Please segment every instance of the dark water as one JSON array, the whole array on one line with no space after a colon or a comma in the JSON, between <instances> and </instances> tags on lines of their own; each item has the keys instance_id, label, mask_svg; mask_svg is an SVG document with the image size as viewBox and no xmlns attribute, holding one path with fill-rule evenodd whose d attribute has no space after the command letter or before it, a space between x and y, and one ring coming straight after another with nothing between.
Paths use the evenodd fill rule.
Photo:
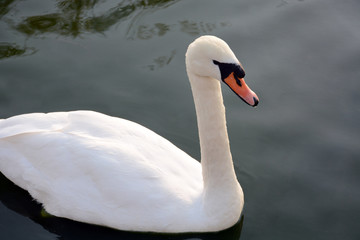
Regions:
<instances>
[{"instance_id":1,"label":"dark water","mask_svg":"<svg viewBox=\"0 0 360 240\"><path fill-rule=\"evenodd\" d=\"M151 128L196 158L200 157L198 143L195 112L185 71L184 56L188 44L200 35L209 34L216 35L227 41L247 71L247 83L260 96L260 105L255 109L248 107L227 89L223 90L233 157L237 175L245 193L244 221L225 233L197 235L163 236L119 232L64 220L39 218L36 205L26 208L33 201L1 177L0 214L0 239L239 239L241 230L241 239L360 239L360 13L360 2L356 0L318 0L170 1L160 0L149 1L6 1L0 1L0 118L30 112L65 111L79 109L89 109L129 119Z\"/></svg>"}]
</instances>

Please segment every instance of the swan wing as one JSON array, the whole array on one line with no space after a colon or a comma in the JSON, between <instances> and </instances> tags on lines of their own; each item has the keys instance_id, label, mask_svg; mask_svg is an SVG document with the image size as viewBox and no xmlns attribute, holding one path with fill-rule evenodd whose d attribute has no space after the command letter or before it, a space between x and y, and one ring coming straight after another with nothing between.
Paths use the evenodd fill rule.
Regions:
<instances>
[{"instance_id":1,"label":"swan wing","mask_svg":"<svg viewBox=\"0 0 360 240\"><path fill-rule=\"evenodd\" d=\"M54 215L82 221L124 229L134 228L138 226L145 227L157 221L166 222L166 218L173 219L170 215L181 212L181 208L188 209L189 205L197 199L202 191L202 177L200 164L168 141L152 131L140 125L130 121L90 111L77 111L73 112L51 113L46 114L40 113L21 115L0 121L0 170L12 181L29 192L36 200L43 204L46 210Z\"/></svg>"},{"instance_id":2,"label":"swan wing","mask_svg":"<svg viewBox=\"0 0 360 240\"><path fill-rule=\"evenodd\" d=\"M7 119L0 119L0 139L24 133L52 131L58 130L62 128L68 124L68 113L62 112L56 112L48 114L42 113L38 113L24 114L11 117Z\"/></svg>"}]
</instances>

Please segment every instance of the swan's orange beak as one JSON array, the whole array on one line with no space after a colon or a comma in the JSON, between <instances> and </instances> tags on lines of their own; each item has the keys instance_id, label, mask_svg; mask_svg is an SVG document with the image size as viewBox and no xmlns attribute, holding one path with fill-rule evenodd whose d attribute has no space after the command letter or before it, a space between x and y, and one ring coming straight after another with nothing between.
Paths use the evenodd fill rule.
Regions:
<instances>
[{"instance_id":1,"label":"swan's orange beak","mask_svg":"<svg viewBox=\"0 0 360 240\"><path fill-rule=\"evenodd\" d=\"M226 83L243 101L250 105L254 107L258 105L259 101L258 97L257 96L247 85L244 80L245 74L244 70L241 65L240 62L238 64L230 63L224 63L213 60L213 63L219 67L222 81Z\"/></svg>"},{"instance_id":2,"label":"swan's orange beak","mask_svg":"<svg viewBox=\"0 0 360 240\"><path fill-rule=\"evenodd\" d=\"M249 105L254 107L258 105L259 101L258 97L257 96L247 85L244 80L244 78L239 78L232 72L229 76L223 79L223 80L239 97Z\"/></svg>"}]
</instances>

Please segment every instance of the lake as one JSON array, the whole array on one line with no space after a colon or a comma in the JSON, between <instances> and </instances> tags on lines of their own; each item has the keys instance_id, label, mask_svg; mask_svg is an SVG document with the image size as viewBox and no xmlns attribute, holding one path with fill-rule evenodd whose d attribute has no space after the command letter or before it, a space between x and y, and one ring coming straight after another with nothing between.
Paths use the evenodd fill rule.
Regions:
<instances>
[{"instance_id":1,"label":"lake","mask_svg":"<svg viewBox=\"0 0 360 240\"><path fill-rule=\"evenodd\" d=\"M228 131L236 173L245 195L243 218L237 225L227 231L215 234L161 235L123 232L55 218L47 220L36 215L41 209L22 191L14 187L2 176L0 180L0 239L197 239L292 239L344 239L351 240L360 239L360 16L360 2L356 0L292 0L192 1L188 0L108 1L72 1L9 0L0 2L0 119L23 113L79 110L92 110L128 119L148 127L169 140L195 158L200 159L195 110L185 69L184 57L188 44L200 35L216 35L227 42L245 68L247 84L259 95L260 103L255 109L247 106L227 88L223 86L224 103L226 107Z\"/></svg>"}]
</instances>

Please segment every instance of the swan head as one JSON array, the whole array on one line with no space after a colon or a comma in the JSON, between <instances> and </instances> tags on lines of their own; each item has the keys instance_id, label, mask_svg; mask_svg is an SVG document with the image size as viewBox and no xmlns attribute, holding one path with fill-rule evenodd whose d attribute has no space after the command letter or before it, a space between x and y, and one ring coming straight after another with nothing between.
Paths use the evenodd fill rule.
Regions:
<instances>
[{"instance_id":1,"label":"swan head","mask_svg":"<svg viewBox=\"0 0 360 240\"><path fill-rule=\"evenodd\" d=\"M214 36L203 36L198 38L190 44L186 53L186 63L188 74L194 74L201 77L206 77L216 79L225 83L238 96L246 103L255 107L259 102L257 95L248 87L244 80L245 72L241 64L226 42L219 38Z\"/></svg>"}]
</instances>

